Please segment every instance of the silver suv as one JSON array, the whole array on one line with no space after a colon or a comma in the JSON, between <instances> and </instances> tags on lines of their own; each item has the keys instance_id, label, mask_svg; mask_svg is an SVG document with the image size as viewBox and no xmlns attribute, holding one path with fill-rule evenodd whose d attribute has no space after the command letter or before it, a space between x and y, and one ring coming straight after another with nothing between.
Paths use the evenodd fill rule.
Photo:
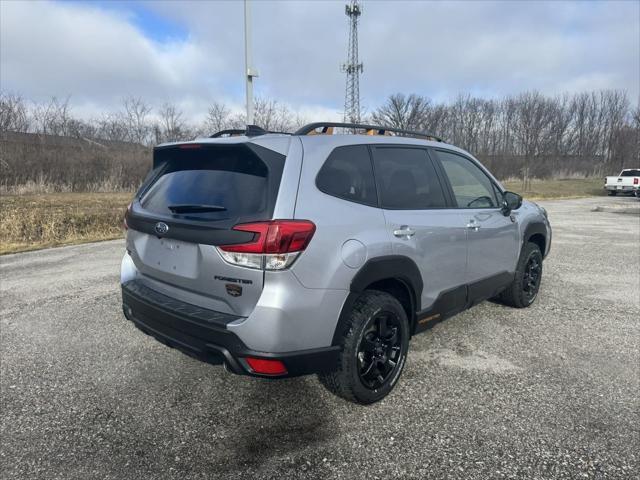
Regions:
<instances>
[{"instance_id":1,"label":"silver suv","mask_svg":"<svg viewBox=\"0 0 640 480\"><path fill-rule=\"evenodd\" d=\"M124 315L140 329L163 343L205 362L223 365L234 374L279 378L315 373L330 391L348 400L365 404L383 399L396 384L405 363L411 336L484 300L494 298L520 309L534 303L540 286L543 260L550 248L551 229L544 209L506 190L472 155L429 134L358 124L312 123L292 134L269 133L252 125L245 131L224 131L207 139L156 146L152 169L126 213L127 236L121 276Z\"/></svg>"}]
</instances>

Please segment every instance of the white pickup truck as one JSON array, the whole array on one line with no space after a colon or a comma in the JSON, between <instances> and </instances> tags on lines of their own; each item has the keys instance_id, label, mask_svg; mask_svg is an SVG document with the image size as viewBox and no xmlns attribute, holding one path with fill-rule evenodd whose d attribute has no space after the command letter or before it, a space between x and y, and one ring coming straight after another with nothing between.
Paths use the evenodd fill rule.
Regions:
<instances>
[{"instance_id":1,"label":"white pickup truck","mask_svg":"<svg viewBox=\"0 0 640 480\"><path fill-rule=\"evenodd\" d=\"M623 169L618 176L607 176L605 179L605 185L604 187L607 191L608 195L615 195L618 193L629 193L634 194L636 190L640 190L640 169Z\"/></svg>"}]
</instances>

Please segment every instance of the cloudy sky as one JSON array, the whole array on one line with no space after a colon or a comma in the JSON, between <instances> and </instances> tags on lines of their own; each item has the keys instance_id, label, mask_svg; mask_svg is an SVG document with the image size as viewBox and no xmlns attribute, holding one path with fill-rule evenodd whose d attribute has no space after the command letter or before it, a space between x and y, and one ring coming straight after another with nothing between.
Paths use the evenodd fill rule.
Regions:
<instances>
[{"instance_id":1,"label":"cloudy sky","mask_svg":"<svg viewBox=\"0 0 640 480\"><path fill-rule=\"evenodd\" d=\"M605 88L626 89L635 103L640 92L640 1L630 0L602 2L580 1L500 1L410 2L369 0L364 3L360 32L360 55L365 68L361 80L362 102L369 110L380 104L385 97L394 92L417 93L444 101L463 91L484 96L499 96L534 89L550 94ZM86 116L116 108L124 95L140 96L156 106L167 100L177 104L194 120L204 115L208 103L215 99L241 109L244 95L243 4L239 1L47 1L43 2L0 0L0 87L5 91L17 92L32 100L71 95L74 112ZM346 56L347 30L344 1L257 1L253 1L254 62L261 75L256 81L256 94L272 97L302 111L311 120L339 118L344 99L344 75L339 68Z\"/></svg>"}]
</instances>

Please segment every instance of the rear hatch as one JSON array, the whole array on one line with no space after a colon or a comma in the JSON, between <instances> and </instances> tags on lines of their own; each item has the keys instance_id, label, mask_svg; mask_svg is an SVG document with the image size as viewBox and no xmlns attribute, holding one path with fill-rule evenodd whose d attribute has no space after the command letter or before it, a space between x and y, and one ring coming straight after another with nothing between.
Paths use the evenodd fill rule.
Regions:
<instances>
[{"instance_id":1,"label":"rear hatch","mask_svg":"<svg viewBox=\"0 0 640 480\"><path fill-rule=\"evenodd\" d=\"M215 246L242 244L253 240L255 233L233 229L237 224L270 220L272 218L286 156L266 148L251 143L201 144L189 143L155 148L153 169L141 187L127 213L126 222L128 226L127 247L137 268L150 287L181 300L214 310L245 316L252 311L262 292L264 276L263 270L246 268L225 262Z\"/></svg>"}]
</instances>

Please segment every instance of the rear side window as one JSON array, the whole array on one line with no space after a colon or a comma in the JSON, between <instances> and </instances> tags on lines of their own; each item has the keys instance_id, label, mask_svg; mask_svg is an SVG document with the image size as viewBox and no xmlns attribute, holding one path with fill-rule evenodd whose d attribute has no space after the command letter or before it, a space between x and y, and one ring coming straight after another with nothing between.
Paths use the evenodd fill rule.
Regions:
<instances>
[{"instance_id":1,"label":"rear side window","mask_svg":"<svg viewBox=\"0 0 640 480\"><path fill-rule=\"evenodd\" d=\"M628 171L623 171L620 176L623 177L631 177L640 176L640 170L626 170Z\"/></svg>"},{"instance_id":2,"label":"rear side window","mask_svg":"<svg viewBox=\"0 0 640 480\"><path fill-rule=\"evenodd\" d=\"M143 209L150 213L195 220L217 220L251 218L270 218L275 203L284 157L268 150L272 156L280 156L280 168L276 165L270 169L258 155L244 144L233 146L204 146L200 148L186 149L175 148L157 150L154 162L159 173L143 193L140 202Z\"/></svg>"},{"instance_id":3,"label":"rear side window","mask_svg":"<svg viewBox=\"0 0 640 480\"><path fill-rule=\"evenodd\" d=\"M453 153L441 151L437 151L436 153L449 180L458 206L458 208L496 208L498 205L495 186L489 177L474 163L469 159Z\"/></svg>"},{"instance_id":4,"label":"rear side window","mask_svg":"<svg viewBox=\"0 0 640 480\"><path fill-rule=\"evenodd\" d=\"M327 194L354 202L372 206L377 206L377 198L370 156L366 145L355 145L335 148L327 159L317 176L316 183L318 189Z\"/></svg>"},{"instance_id":5,"label":"rear side window","mask_svg":"<svg viewBox=\"0 0 640 480\"><path fill-rule=\"evenodd\" d=\"M446 207L445 196L435 170L425 150L416 148L376 147L373 155L376 177L378 183L382 208L393 209L415 210Z\"/></svg>"}]
</instances>

